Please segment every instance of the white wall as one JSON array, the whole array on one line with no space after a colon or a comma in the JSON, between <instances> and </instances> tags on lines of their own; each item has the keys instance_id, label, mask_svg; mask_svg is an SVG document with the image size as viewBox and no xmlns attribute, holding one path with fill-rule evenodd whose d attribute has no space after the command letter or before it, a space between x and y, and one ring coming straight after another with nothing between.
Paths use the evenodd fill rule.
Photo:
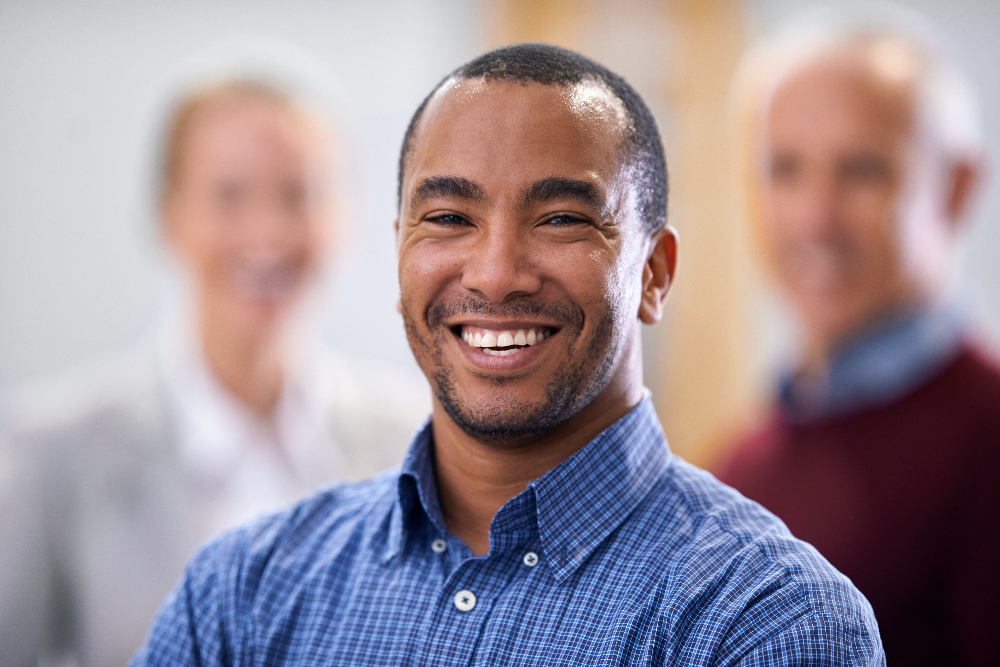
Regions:
<instances>
[{"instance_id":1,"label":"white wall","mask_svg":"<svg viewBox=\"0 0 1000 667\"><path fill-rule=\"evenodd\" d=\"M148 168L151 123L164 87L180 61L226 37L258 35L293 41L327 64L340 81L353 104L356 183L355 245L345 258L328 319L329 335L342 347L415 369L394 307L397 285L391 224L395 214L395 166L399 143L411 113L430 88L446 73L475 54L480 38L476 5L462 0L275 1L137 2L126 0L74 2L0 0L0 385L58 370L113 347L138 334L153 318L160 288L156 241L141 193Z\"/></svg>"}]
</instances>

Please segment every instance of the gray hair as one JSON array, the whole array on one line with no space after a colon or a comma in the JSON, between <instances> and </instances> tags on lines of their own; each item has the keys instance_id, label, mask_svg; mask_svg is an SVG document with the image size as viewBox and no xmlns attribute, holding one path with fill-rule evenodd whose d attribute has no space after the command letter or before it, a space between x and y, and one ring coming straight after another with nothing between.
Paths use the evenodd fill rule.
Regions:
<instances>
[{"instance_id":1,"label":"gray hair","mask_svg":"<svg viewBox=\"0 0 1000 667\"><path fill-rule=\"evenodd\" d=\"M930 21L910 10L894 5L841 3L812 9L779 28L750 50L741 63L734 88L736 104L767 104L776 89L786 78L806 65L842 50L864 49L874 68L889 79L912 80L915 88L917 121L945 158L957 159L979 156L984 150L982 124L978 101L972 85L960 66L946 38Z\"/></svg>"}]
</instances>

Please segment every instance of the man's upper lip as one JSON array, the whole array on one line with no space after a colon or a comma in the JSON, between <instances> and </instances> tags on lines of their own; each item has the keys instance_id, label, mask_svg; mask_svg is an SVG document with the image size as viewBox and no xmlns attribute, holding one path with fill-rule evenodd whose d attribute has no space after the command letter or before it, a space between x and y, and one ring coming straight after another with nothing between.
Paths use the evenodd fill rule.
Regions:
<instances>
[{"instance_id":1,"label":"man's upper lip","mask_svg":"<svg viewBox=\"0 0 1000 667\"><path fill-rule=\"evenodd\" d=\"M558 324L545 323L534 321L501 320L471 319L458 319L454 321L446 324L449 328L459 326L468 326L491 330L514 330L534 328L536 329L547 328L559 328Z\"/></svg>"}]
</instances>

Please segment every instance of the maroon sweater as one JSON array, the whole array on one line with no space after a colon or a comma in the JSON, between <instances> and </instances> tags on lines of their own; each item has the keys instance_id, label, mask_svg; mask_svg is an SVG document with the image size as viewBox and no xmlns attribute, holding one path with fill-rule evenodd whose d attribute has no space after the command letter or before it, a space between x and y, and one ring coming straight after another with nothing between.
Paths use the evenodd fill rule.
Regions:
<instances>
[{"instance_id":1,"label":"maroon sweater","mask_svg":"<svg viewBox=\"0 0 1000 667\"><path fill-rule=\"evenodd\" d=\"M778 414L736 448L734 456L719 470L719 478L780 516L796 536L814 545L832 564L851 579L873 604L889 665L1000 665L1000 522L1000 369L995 362L968 346L952 364L898 402L804 424L792 423Z\"/></svg>"}]
</instances>

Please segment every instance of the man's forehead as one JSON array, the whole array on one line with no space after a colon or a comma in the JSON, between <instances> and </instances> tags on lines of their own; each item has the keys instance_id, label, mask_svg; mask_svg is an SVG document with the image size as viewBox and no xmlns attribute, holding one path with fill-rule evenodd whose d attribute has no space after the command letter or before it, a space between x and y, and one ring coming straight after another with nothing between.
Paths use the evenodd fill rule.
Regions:
<instances>
[{"instance_id":1,"label":"man's forehead","mask_svg":"<svg viewBox=\"0 0 1000 667\"><path fill-rule=\"evenodd\" d=\"M882 106L893 105L896 109L910 113L914 104L920 66L915 55L898 40L886 37L851 41L819 52L787 68L773 87L770 102L792 89L810 88L816 91L826 90L855 97L866 96Z\"/></svg>"},{"instance_id":2,"label":"man's forehead","mask_svg":"<svg viewBox=\"0 0 1000 667\"><path fill-rule=\"evenodd\" d=\"M792 71L779 82L769 100L766 116L770 135L815 126L818 134L825 135L857 132L867 128L864 132L876 131L896 136L912 134L915 118L915 87L913 77L907 75L901 62L887 62L873 57L868 50L853 49L821 55Z\"/></svg>"},{"instance_id":3,"label":"man's forehead","mask_svg":"<svg viewBox=\"0 0 1000 667\"><path fill-rule=\"evenodd\" d=\"M595 127L603 126L608 132L621 132L626 127L627 115L623 104L612 92L599 82L587 79L571 84L547 84L496 79L488 80L483 78L463 79L454 78L442 85L430 100L419 130L442 114L455 115L480 113L477 107L481 105L501 106L508 110L519 108L529 111L544 108L566 112Z\"/></svg>"},{"instance_id":4,"label":"man's forehead","mask_svg":"<svg viewBox=\"0 0 1000 667\"><path fill-rule=\"evenodd\" d=\"M456 79L446 82L430 100L414 134L413 154L408 171L448 154L484 154L500 142L504 144L526 143L525 152L536 152L542 144L553 150L573 150L585 147L596 161L618 161L626 135L627 115L621 102L601 84L587 80L568 85L552 85L530 82L526 83L504 80Z\"/></svg>"},{"instance_id":5,"label":"man's forehead","mask_svg":"<svg viewBox=\"0 0 1000 667\"><path fill-rule=\"evenodd\" d=\"M624 125L628 116L622 101L603 83L593 79L585 78L573 83L553 84L498 78L487 79L483 77L465 78L453 77L440 86L429 102L428 109L446 102L470 102L481 96L490 96L494 99L508 97L526 89L540 96L548 96L568 104L574 112L584 117L605 118Z\"/></svg>"}]
</instances>

